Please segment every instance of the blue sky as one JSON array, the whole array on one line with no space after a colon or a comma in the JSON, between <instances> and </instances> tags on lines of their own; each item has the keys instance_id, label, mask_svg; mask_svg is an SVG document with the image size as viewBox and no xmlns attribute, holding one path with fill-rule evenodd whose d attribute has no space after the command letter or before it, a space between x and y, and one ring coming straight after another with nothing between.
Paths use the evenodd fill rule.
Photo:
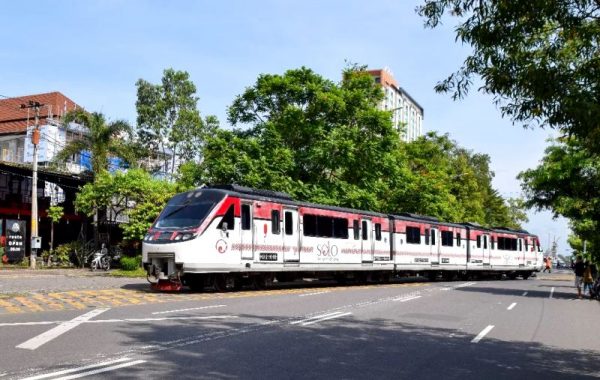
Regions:
<instances>
[{"instance_id":1,"label":"blue sky","mask_svg":"<svg viewBox=\"0 0 600 380\"><path fill-rule=\"evenodd\" d=\"M160 81L163 69L170 67L189 72L198 89L199 107L203 115L214 114L226 126L226 109L234 99L262 73L282 73L288 69L307 66L326 78L338 81L346 60L376 68L389 67L398 81L425 109L424 130L447 133L462 146L477 152L489 154L495 174L494 185L505 196L519 196L521 187L515 177L521 171L535 166L542 157L550 131L525 129L502 118L489 96L474 92L465 100L455 103L449 96L433 92L435 83L457 69L470 49L455 42L454 20L448 19L443 27L433 30L423 28L423 22L414 11L420 0L325 1L135 1L131 0L77 1L52 0L25 4L11 1L3 2L0 18L0 33L4 36L0 51L0 96L18 96L43 92L60 91L88 110L101 111L112 119L125 119L135 124L135 82L140 78L153 82ZM526 228L540 236L544 246L553 238L559 239L559 254L565 254L568 225L564 219L552 220L550 213L532 213Z\"/></svg>"}]
</instances>

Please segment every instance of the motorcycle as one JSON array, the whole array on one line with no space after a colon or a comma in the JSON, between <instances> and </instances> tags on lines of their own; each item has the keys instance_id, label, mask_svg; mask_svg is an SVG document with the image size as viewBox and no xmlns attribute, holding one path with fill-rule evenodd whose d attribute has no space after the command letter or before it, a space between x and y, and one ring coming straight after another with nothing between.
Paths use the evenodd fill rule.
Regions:
<instances>
[{"instance_id":1,"label":"motorcycle","mask_svg":"<svg viewBox=\"0 0 600 380\"><path fill-rule=\"evenodd\" d=\"M111 262L111 258L108 253L108 250L103 243L101 250L94 252L89 256L91 257L90 266L91 270L94 271L101 269L108 271L110 268Z\"/></svg>"}]
</instances>

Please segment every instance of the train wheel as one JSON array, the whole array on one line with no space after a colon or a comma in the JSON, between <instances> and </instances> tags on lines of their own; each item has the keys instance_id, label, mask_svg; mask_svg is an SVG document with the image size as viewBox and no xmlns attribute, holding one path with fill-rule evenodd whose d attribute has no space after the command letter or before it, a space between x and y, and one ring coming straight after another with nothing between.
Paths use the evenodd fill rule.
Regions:
<instances>
[{"instance_id":1,"label":"train wheel","mask_svg":"<svg viewBox=\"0 0 600 380\"><path fill-rule=\"evenodd\" d=\"M200 275L186 275L185 282L190 289L194 292L199 292L203 291L204 287L204 277Z\"/></svg>"},{"instance_id":2,"label":"train wheel","mask_svg":"<svg viewBox=\"0 0 600 380\"><path fill-rule=\"evenodd\" d=\"M253 282L253 288L257 290L262 290L267 288L271 286L273 282L274 276L271 274L261 274L263 275L258 275L254 277Z\"/></svg>"},{"instance_id":3,"label":"train wheel","mask_svg":"<svg viewBox=\"0 0 600 380\"><path fill-rule=\"evenodd\" d=\"M525 281L526 280L530 277L532 273L531 272L527 272L523 274L522 273L522 277Z\"/></svg>"},{"instance_id":4,"label":"train wheel","mask_svg":"<svg viewBox=\"0 0 600 380\"><path fill-rule=\"evenodd\" d=\"M515 272L510 272L512 273L508 273L507 276L510 280L515 280L517 277L517 273Z\"/></svg>"}]
</instances>

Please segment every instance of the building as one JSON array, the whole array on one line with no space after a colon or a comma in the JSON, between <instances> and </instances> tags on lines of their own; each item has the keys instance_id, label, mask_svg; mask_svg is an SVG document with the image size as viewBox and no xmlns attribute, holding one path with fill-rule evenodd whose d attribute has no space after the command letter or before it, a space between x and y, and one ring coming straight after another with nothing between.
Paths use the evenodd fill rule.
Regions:
<instances>
[{"instance_id":1,"label":"building","mask_svg":"<svg viewBox=\"0 0 600 380\"><path fill-rule=\"evenodd\" d=\"M59 170L48 167L57 152L73 139L81 138L85 131L77 124L63 125L62 118L67 112L79 107L76 103L59 92L46 93L5 99L0 99L0 245L8 237L15 226L19 227L23 244L19 246L16 256L8 259L16 261L29 253L31 207L33 146L31 137L35 124L34 109L20 107L32 101L43 104L39 116L40 138L38 149L38 178L37 189L39 225L39 236L42 236L42 249L48 249L50 230L50 222L45 212L51 205L60 203L64 207L65 213L55 232L55 243L61 243L77 239L83 225L81 216L76 214L73 203L78 188L91 180L91 177L77 174L85 170L85 154L76 155Z\"/></svg>"},{"instance_id":2,"label":"building","mask_svg":"<svg viewBox=\"0 0 600 380\"><path fill-rule=\"evenodd\" d=\"M381 109L392 111L393 123L394 127L401 133L401 138L407 142L413 141L423 135L423 127L424 109L403 88L399 86L389 69L383 69L369 70L368 73L383 87L384 93L384 98L381 105Z\"/></svg>"}]
</instances>

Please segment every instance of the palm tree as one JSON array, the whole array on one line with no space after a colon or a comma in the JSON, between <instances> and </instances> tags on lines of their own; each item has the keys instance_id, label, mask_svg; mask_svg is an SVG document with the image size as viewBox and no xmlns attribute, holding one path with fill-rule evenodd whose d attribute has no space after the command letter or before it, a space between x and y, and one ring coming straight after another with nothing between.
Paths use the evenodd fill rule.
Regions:
<instances>
[{"instance_id":1,"label":"palm tree","mask_svg":"<svg viewBox=\"0 0 600 380\"><path fill-rule=\"evenodd\" d=\"M91 163L93 176L103 170L108 170L109 166L109 158L113 156L122 158L126 161L131 161L131 150L128 145L123 139L125 134L130 135L132 128L127 122L120 120L107 123L105 116L101 113L97 112L89 113L81 109L77 109L66 114L63 120L65 126L73 122L81 125L87 129L88 133L83 135L81 139L76 139L69 142L64 147L54 158L55 162L63 162L73 155L86 151L91 155Z\"/></svg>"}]
</instances>

